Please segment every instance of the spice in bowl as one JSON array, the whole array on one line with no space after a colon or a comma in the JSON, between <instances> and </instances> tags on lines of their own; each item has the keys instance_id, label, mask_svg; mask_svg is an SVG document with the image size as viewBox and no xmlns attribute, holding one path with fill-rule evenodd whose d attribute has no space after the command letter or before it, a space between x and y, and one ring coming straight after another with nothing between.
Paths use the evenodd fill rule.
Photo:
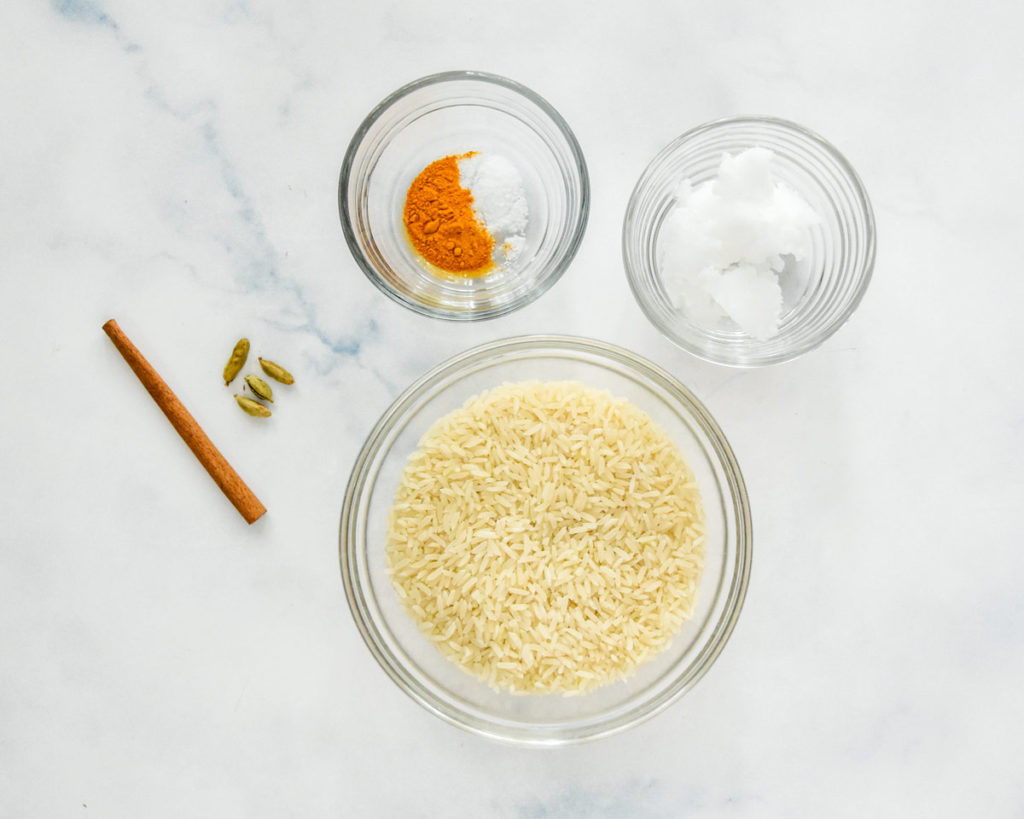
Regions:
<instances>
[{"instance_id":1,"label":"spice in bowl","mask_svg":"<svg viewBox=\"0 0 1024 819\"><path fill-rule=\"evenodd\" d=\"M697 323L710 328L720 327L729 321L753 338L764 340L777 334L784 305L783 292L800 292L800 277L807 274L798 263L808 255L811 241L810 229L822 220L794 190L773 178L773 151L755 146L733 156L723 155L716 178L695 186L686 178L677 190L674 207L667 216L660 236L659 267L665 288L674 305Z\"/></svg>"},{"instance_id":2,"label":"spice in bowl","mask_svg":"<svg viewBox=\"0 0 1024 819\"><path fill-rule=\"evenodd\" d=\"M409 240L416 251L433 271L465 277L484 276L513 262L523 248L528 220L528 206L521 176L511 161L499 155L481 155L475 151L459 155L450 155L432 162L414 179L407 192L403 218Z\"/></svg>"}]
</instances>

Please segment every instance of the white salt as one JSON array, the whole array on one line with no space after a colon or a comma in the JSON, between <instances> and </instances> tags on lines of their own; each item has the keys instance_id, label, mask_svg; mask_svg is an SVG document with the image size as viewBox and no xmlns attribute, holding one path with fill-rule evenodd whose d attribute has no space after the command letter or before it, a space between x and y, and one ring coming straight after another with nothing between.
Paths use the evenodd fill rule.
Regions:
<instances>
[{"instance_id":1,"label":"white salt","mask_svg":"<svg viewBox=\"0 0 1024 819\"><path fill-rule=\"evenodd\" d=\"M713 328L727 318L756 339L767 339L777 333L783 306L783 295L779 279L788 259L801 261L810 250L810 228L821 220L811 207L791 189L773 179L772 171L773 152L756 146L735 156L725 154L721 161L716 179L694 186L686 179L676 192L676 202L663 227L659 249L659 267L666 287L675 306L689 315L696 322Z\"/></svg>"},{"instance_id":2,"label":"white salt","mask_svg":"<svg viewBox=\"0 0 1024 819\"><path fill-rule=\"evenodd\" d=\"M500 155L474 153L458 161L461 186L470 191L473 197L473 209L495 241L495 263L502 264L514 261L525 247L528 221L528 205L522 178L516 166L506 158Z\"/></svg>"}]
</instances>

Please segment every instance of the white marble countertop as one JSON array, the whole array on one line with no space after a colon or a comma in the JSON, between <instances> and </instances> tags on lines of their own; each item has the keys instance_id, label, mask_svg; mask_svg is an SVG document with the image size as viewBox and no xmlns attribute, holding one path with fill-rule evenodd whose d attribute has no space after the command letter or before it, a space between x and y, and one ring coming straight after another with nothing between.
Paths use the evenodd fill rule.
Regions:
<instances>
[{"instance_id":1,"label":"white marble countertop","mask_svg":"<svg viewBox=\"0 0 1024 819\"><path fill-rule=\"evenodd\" d=\"M561 817L1022 816L1024 665L1022 502L1024 495L1024 277L1012 251L1021 232L1022 10L1020 3L809 2L473 3L451 12L441 3L187 2L160 6L120 0L4 3L0 13L2 339L0 601L0 815L7 817ZM721 658L694 690L657 718L613 738L552 751L513 748L463 733L423 711L386 679L359 638L343 596L337 564L337 516L352 460L375 419L409 382L442 359L484 341L533 331L590 335L629 347L673 372L706 402L736 449L752 499L756 543L750 592L736 631ZM790 364L743 372L702 363L660 337L633 302L621 267L620 229L627 198L643 166L671 138L701 122L738 113L792 118L831 139L859 170L874 203L880 244L873 284L854 318L820 349ZM344 147L363 116L381 97L418 75L471 67L516 78L554 103L574 129L589 162L594 203L581 251L564 278L536 303L508 317L467 327L423 319L385 299L356 268L339 229L335 189ZM249 528L208 479L99 329L115 316L270 509ZM299 381L268 425L247 422L217 382L226 346L243 333L291 365Z\"/></svg>"}]
</instances>

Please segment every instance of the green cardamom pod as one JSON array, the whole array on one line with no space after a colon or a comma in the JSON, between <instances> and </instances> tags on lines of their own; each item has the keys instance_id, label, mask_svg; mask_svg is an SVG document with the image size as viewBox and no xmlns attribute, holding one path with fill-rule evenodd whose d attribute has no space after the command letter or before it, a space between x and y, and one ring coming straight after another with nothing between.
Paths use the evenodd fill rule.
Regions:
<instances>
[{"instance_id":1,"label":"green cardamom pod","mask_svg":"<svg viewBox=\"0 0 1024 819\"><path fill-rule=\"evenodd\" d=\"M294 383L294 378L286 369L272 361L259 358L258 360L265 374L281 383L290 385Z\"/></svg>"},{"instance_id":2,"label":"green cardamom pod","mask_svg":"<svg viewBox=\"0 0 1024 819\"><path fill-rule=\"evenodd\" d=\"M237 342L225 367L223 373L224 380L226 385L230 384L242 369L247 359L250 347L250 341L246 338L242 338Z\"/></svg>"},{"instance_id":3,"label":"green cardamom pod","mask_svg":"<svg viewBox=\"0 0 1024 819\"><path fill-rule=\"evenodd\" d=\"M273 403L273 395L271 387L262 379L253 374L248 374L244 379L254 394L258 397Z\"/></svg>"},{"instance_id":4,"label":"green cardamom pod","mask_svg":"<svg viewBox=\"0 0 1024 819\"><path fill-rule=\"evenodd\" d=\"M256 400L236 394L234 397L241 409L250 415L260 417L270 417L272 413L270 409L261 404Z\"/></svg>"}]
</instances>

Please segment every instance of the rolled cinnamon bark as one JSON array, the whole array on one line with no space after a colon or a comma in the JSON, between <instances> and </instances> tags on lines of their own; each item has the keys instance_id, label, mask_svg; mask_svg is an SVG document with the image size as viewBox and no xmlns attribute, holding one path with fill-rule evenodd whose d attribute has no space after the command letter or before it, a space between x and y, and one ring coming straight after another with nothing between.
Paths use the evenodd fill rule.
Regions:
<instances>
[{"instance_id":1,"label":"rolled cinnamon bark","mask_svg":"<svg viewBox=\"0 0 1024 819\"><path fill-rule=\"evenodd\" d=\"M171 389L120 328L115 320L111 319L103 325L103 329L173 426L219 487L247 522L251 524L267 511L263 505L215 446Z\"/></svg>"}]
</instances>

